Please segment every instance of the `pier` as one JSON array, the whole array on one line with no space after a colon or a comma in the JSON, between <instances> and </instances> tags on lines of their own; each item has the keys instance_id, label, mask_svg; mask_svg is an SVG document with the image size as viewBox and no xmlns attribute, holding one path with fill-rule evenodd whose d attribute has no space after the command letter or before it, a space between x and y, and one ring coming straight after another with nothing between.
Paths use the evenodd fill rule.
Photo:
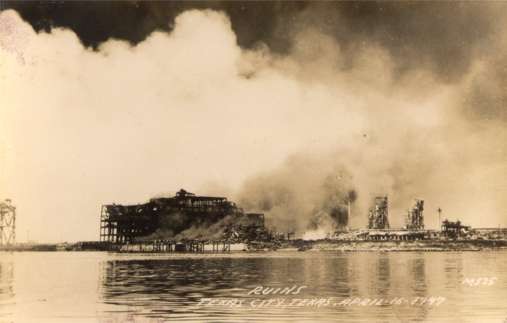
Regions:
<instances>
[{"instance_id":1,"label":"pier","mask_svg":"<svg viewBox=\"0 0 507 323\"><path fill-rule=\"evenodd\" d=\"M151 241L144 241L121 244L112 244L110 250L129 253L127 252L142 252L165 253L227 253L231 252L231 242L222 240L218 241L211 241L189 240L184 241L162 240L155 240Z\"/></svg>"}]
</instances>

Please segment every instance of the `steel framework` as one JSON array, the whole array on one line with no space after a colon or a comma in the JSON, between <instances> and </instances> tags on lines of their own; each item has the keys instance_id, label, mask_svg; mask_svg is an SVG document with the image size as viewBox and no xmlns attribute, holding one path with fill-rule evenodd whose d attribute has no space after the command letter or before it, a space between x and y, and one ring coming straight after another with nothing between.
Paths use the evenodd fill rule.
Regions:
<instances>
[{"instance_id":1,"label":"steel framework","mask_svg":"<svg viewBox=\"0 0 507 323\"><path fill-rule=\"evenodd\" d=\"M7 245L14 244L16 236L15 235L16 208L12 204L11 199L5 199L4 201L0 201L0 245Z\"/></svg>"},{"instance_id":2,"label":"steel framework","mask_svg":"<svg viewBox=\"0 0 507 323\"><path fill-rule=\"evenodd\" d=\"M389 229L388 212L388 197L386 196L384 197L375 197L374 207L370 210L369 214L369 218L368 229Z\"/></svg>"},{"instance_id":3,"label":"steel framework","mask_svg":"<svg viewBox=\"0 0 507 323\"><path fill-rule=\"evenodd\" d=\"M414 206L409 210L408 211L406 219L406 227L407 229L416 230L420 230L424 229L424 217L423 213L424 207L424 201L422 200L416 199L415 202Z\"/></svg>"},{"instance_id":4,"label":"steel framework","mask_svg":"<svg viewBox=\"0 0 507 323\"><path fill-rule=\"evenodd\" d=\"M171 230L175 234L189 228L194 225L198 226L204 223L214 223L228 215L243 212L234 203L229 201L224 197L197 196L182 189L173 197L153 198L148 203L133 205L121 205L115 204L107 205L103 205L101 209L100 226L100 241L123 244L129 242L134 242L137 238L146 237L156 232L159 228L164 227Z\"/></svg>"}]
</instances>

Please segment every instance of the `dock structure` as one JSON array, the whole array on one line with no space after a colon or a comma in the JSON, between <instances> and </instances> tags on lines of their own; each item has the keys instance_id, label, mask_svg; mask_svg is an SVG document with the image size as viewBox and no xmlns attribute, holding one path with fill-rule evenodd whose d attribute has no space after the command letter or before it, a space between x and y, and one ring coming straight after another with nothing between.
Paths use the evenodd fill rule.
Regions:
<instances>
[{"instance_id":1,"label":"dock structure","mask_svg":"<svg viewBox=\"0 0 507 323\"><path fill-rule=\"evenodd\" d=\"M504 228L499 227L495 228L475 228L471 229L472 233L476 236L478 237L482 237L486 239L503 239L507 240L507 228Z\"/></svg>"},{"instance_id":2,"label":"dock structure","mask_svg":"<svg viewBox=\"0 0 507 323\"><path fill-rule=\"evenodd\" d=\"M16 237L16 208L12 205L12 201L9 199L5 199L4 201L0 201L0 246L11 245L15 243Z\"/></svg>"},{"instance_id":3,"label":"dock structure","mask_svg":"<svg viewBox=\"0 0 507 323\"><path fill-rule=\"evenodd\" d=\"M163 240L155 240L151 241L142 241L122 244L117 246L117 251L124 252L142 252L165 253L226 253L231 252L231 243L225 240L215 241L188 240L184 241Z\"/></svg>"},{"instance_id":4,"label":"dock structure","mask_svg":"<svg viewBox=\"0 0 507 323\"><path fill-rule=\"evenodd\" d=\"M362 234L363 239L367 240L376 241L403 241L424 240L428 238L428 232L424 230L415 230L393 229L377 229L375 230L369 230Z\"/></svg>"}]
</instances>

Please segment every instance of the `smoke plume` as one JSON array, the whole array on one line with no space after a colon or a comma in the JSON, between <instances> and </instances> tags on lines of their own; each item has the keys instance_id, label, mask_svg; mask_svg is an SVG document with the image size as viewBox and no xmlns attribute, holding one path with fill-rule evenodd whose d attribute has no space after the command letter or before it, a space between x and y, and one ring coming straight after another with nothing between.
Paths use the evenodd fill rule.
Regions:
<instances>
[{"instance_id":1,"label":"smoke plume","mask_svg":"<svg viewBox=\"0 0 507 323\"><path fill-rule=\"evenodd\" d=\"M355 193L350 173L336 161L313 158L304 155L291 157L281 168L252 178L245 183L239 198L239 203L246 209L265 212L267 224L280 232L294 232L298 234L313 230L324 229L328 232L335 231L346 213L349 202L355 203ZM348 225L345 221L344 226Z\"/></svg>"},{"instance_id":2,"label":"smoke plume","mask_svg":"<svg viewBox=\"0 0 507 323\"><path fill-rule=\"evenodd\" d=\"M344 12L329 18L321 4L299 13L296 26L281 22L267 41L258 40L247 48L240 47L229 17L221 11L191 10L180 13L167 31L154 31L132 43L110 38L93 48L86 47L71 29L57 28L37 32L13 10L0 11L0 196L11 198L18 208L18 231L30 231L30 240L97 240L100 206L104 203L139 203L160 192L173 192L182 187L194 191L203 186L211 196L234 190L236 199L245 209L265 211L269 225L281 231L292 230L302 233L321 228L334 229L351 201L350 227L365 226L367 210L374 196L389 194L391 226L402 226L402 217L414 198L425 199L426 227L437 227L439 206L443 216L477 227L507 225L506 178L506 124L507 44L505 4L478 11L471 25L484 33L440 52L467 21L471 8L452 11L457 16L444 15L444 25L417 15L415 21L391 7L391 15L402 15L412 29L431 25L430 34L407 32L390 43L391 27L379 22L381 32L368 36L365 15L356 26ZM284 50L273 50L277 32L284 33ZM464 63L446 72L446 66L455 60ZM450 25L451 34L433 28Z\"/></svg>"}]
</instances>

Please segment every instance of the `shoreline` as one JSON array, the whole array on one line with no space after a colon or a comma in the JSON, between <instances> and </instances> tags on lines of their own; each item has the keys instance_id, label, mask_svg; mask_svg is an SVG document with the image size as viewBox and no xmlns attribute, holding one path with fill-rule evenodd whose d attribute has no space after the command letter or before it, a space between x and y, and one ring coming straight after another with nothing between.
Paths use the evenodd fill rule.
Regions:
<instances>
[{"instance_id":1,"label":"shoreline","mask_svg":"<svg viewBox=\"0 0 507 323\"><path fill-rule=\"evenodd\" d=\"M339 251L344 252L433 252L480 251L507 250L507 240L426 240L404 241L379 241L357 240L337 240L325 239L323 240L294 240L278 242L231 243L232 246L240 246L240 249L231 249L231 251L215 252L216 253L244 253L275 251L281 252L288 251L313 252ZM51 244L25 244L6 246L0 247L0 251L7 252L35 252L39 251L46 252L70 252L97 251L121 253L146 253L161 254L168 253L149 249L125 251L121 251L120 248L110 248L105 245L99 244L83 247L83 244L77 243L69 243ZM195 252L173 252L169 253L194 254ZM210 252L204 251L205 252L196 252L206 254Z\"/></svg>"},{"instance_id":2,"label":"shoreline","mask_svg":"<svg viewBox=\"0 0 507 323\"><path fill-rule=\"evenodd\" d=\"M453 241L443 240L417 240L415 241L349 241L345 243L324 241L317 241L310 245L308 251L312 250L323 251L366 252L373 251L392 252L415 251L430 252L463 251L482 251L507 249L507 240L457 240Z\"/></svg>"}]
</instances>

